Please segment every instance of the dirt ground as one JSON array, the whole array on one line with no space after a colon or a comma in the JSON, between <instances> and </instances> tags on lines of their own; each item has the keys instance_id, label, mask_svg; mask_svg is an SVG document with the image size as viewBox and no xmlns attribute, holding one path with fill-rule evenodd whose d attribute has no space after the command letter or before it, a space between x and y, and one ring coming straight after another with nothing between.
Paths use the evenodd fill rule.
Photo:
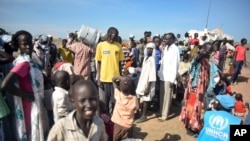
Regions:
<instances>
[{"instance_id":1,"label":"dirt ground","mask_svg":"<svg viewBox=\"0 0 250 141\"><path fill-rule=\"evenodd\" d=\"M145 141L193 141L197 140L194 137L187 135L183 123L179 120L179 116L181 108L180 106L174 105L172 103L171 108L170 115L170 119L166 121L162 122L158 122L157 119L156 115L151 111L148 116L148 121L141 123L135 124L133 133L133 137L141 139ZM243 98L245 102L250 102L250 96L249 94L250 92L248 80L250 76L250 66L246 67L248 68L243 67L241 74L238 78L238 84L232 86L232 90L243 94ZM224 71L226 73L228 69L227 65ZM228 78L230 79L230 75ZM250 65L249 62L248 65Z\"/></svg>"}]
</instances>

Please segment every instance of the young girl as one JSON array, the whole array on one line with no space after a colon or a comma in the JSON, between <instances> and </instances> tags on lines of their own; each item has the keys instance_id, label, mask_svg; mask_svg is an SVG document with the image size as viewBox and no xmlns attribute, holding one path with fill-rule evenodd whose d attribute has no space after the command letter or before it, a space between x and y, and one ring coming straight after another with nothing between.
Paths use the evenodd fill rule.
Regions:
<instances>
[{"instance_id":1,"label":"young girl","mask_svg":"<svg viewBox=\"0 0 250 141\"><path fill-rule=\"evenodd\" d=\"M236 103L234 109L234 115L238 116L239 117L244 121L246 120L244 120L247 114L247 109L244 104L243 99L243 98L242 94L238 93L235 95L235 97Z\"/></svg>"},{"instance_id":2,"label":"young girl","mask_svg":"<svg viewBox=\"0 0 250 141\"><path fill-rule=\"evenodd\" d=\"M111 80L113 81L114 91L114 97L116 101L113 113L111 120L114 122L114 126L113 141L119 141L123 139L130 138L131 138L132 134L132 124L134 120L134 115L137 110L139 107L137 99L135 95L135 91L133 82L130 77L115 77Z\"/></svg>"},{"instance_id":3,"label":"young girl","mask_svg":"<svg viewBox=\"0 0 250 141\"><path fill-rule=\"evenodd\" d=\"M35 140L44 141L44 130L43 126L48 122L43 123L43 119L44 109L42 102L44 94L43 76L41 71L37 65L33 63L31 56L33 50L32 39L32 35L26 31L22 30L15 33L12 37L12 43L13 47L20 50L20 55L14 60L13 64L14 66L4 80L3 80L1 88L5 90L9 93L15 95L14 98L16 120L17 140Z\"/></svg>"}]
</instances>

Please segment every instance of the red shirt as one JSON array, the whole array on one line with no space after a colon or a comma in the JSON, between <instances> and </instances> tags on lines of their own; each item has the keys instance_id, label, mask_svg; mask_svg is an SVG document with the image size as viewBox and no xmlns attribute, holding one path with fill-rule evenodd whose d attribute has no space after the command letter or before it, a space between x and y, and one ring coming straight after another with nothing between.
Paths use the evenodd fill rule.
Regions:
<instances>
[{"instance_id":1,"label":"red shirt","mask_svg":"<svg viewBox=\"0 0 250 141\"><path fill-rule=\"evenodd\" d=\"M235 50L237 52L236 57L236 61L245 61L246 53L246 48L244 46L240 45L238 45Z\"/></svg>"},{"instance_id":2,"label":"red shirt","mask_svg":"<svg viewBox=\"0 0 250 141\"><path fill-rule=\"evenodd\" d=\"M245 113L246 111L244 104L242 101L236 101L235 108L235 112L238 113Z\"/></svg>"},{"instance_id":3,"label":"red shirt","mask_svg":"<svg viewBox=\"0 0 250 141\"><path fill-rule=\"evenodd\" d=\"M226 93L231 95L232 93L232 89L230 85L226 87Z\"/></svg>"},{"instance_id":4,"label":"red shirt","mask_svg":"<svg viewBox=\"0 0 250 141\"><path fill-rule=\"evenodd\" d=\"M196 42L198 42L198 45L201 45L199 43L199 39L195 38L193 38L188 42L192 45Z\"/></svg>"}]
</instances>

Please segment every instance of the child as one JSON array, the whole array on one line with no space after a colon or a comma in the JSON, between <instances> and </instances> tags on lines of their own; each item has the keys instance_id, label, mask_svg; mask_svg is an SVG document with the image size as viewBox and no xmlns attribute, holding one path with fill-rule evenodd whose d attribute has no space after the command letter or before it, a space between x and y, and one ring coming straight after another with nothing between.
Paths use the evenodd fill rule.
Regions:
<instances>
[{"instance_id":1,"label":"child","mask_svg":"<svg viewBox=\"0 0 250 141\"><path fill-rule=\"evenodd\" d=\"M105 126L102 119L98 116L96 115L98 107L98 95L97 90L95 86L92 81L88 80L79 79L73 84L71 93L72 95L72 103L74 107L75 110L72 112L66 117L61 119L57 122L54 125L50 131L47 141L74 141L72 140L83 141L87 140L90 141L107 141L107 136L105 132Z\"/></svg>"},{"instance_id":2,"label":"child","mask_svg":"<svg viewBox=\"0 0 250 141\"><path fill-rule=\"evenodd\" d=\"M222 79L221 78L217 84L216 83L214 90L213 88L215 95L221 95L228 94L226 92L227 86L224 80Z\"/></svg>"},{"instance_id":3,"label":"child","mask_svg":"<svg viewBox=\"0 0 250 141\"><path fill-rule=\"evenodd\" d=\"M222 77L222 78L226 85L226 93L231 95L232 97L233 94L230 80L225 76Z\"/></svg>"},{"instance_id":4,"label":"child","mask_svg":"<svg viewBox=\"0 0 250 141\"><path fill-rule=\"evenodd\" d=\"M236 103L234 109L234 115L238 116L239 117L244 121L246 120L244 120L247 114L247 110L243 102L243 98L242 94L238 93L235 95L235 97Z\"/></svg>"},{"instance_id":5,"label":"child","mask_svg":"<svg viewBox=\"0 0 250 141\"><path fill-rule=\"evenodd\" d=\"M106 132L108 136L108 141L113 141L113 136L114 124L111 120L111 117L110 117L108 112L106 106L105 102L101 100L99 100L99 114L103 121L104 121Z\"/></svg>"},{"instance_id":6,"label":"child","mask_svg":"<svg viewBox=\"0 0 250 141\"><path fill-rule=\"evenodd\" d=\"M55 89L52 95L52 102L53 112L54 122L55 122L61 118L67 116L70 112L72 110L72 106L69 99L68 92L70 84L69 80L70 80L69 74L65 71L58 71L54 74L55 88Z\"/></svg>"},{"instance_id":7,"label":"child","mask_svg":"<svg viewBox=\"0 0 250 141\"><path fill-rule=\"evenodd\" d=\"M138 103L137 99L135 95L134 85L133 82L130 77L115 77L111 80L113 81L114 91L114 97L116 101L113 113L111 120L114 122L114 126L113 141L119 141L123 139L130 138L131 138L132 134L132 124L134 120L134 115L135 113L138 109Z\"/></svg>"},{"instance_id":8,"label":"child","mask_svg":"<svg viewBox=\"0 0 250 141\"><path fill-rule=\"evenodd\" d=\"M177 92L176 99L179 101L177 102L181 102L183 99L184 94L186 86L187 86L189 74L189 71L191 67L191 65L189 61L189 54L185 54L187 53L183 54L183 62L182 60L179 64L178 72L177 83Z\"/></svg>"}]
</instances>

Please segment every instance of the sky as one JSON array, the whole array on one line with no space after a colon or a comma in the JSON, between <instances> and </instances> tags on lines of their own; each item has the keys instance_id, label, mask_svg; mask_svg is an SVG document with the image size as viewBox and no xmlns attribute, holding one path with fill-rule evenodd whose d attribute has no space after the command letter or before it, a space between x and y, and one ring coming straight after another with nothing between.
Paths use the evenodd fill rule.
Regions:
<instances>
[{"instance_id":1,"label":"sky","mask_svg":"<svg viewBox=\"0 0 250 141\"><path fill-rule=\"evenodd\" d=\"M83 24L96 29L100 32L105 34L108 28L112 26L117 28L122 39L128 39L130 34L135 35L135 39L139 39L143 37L144 31L151 31L153 35L158 34L162 35L165 33L172 32L175 34L181 34L181 38L183 38L185 32L191 29L202 30L207 26L208 30L212 30L216 28L220 28L227 34L233 36L236 41L240 41L243 38L247 38L250 42L250 0L211 0L209 11L209 4L210 0L0 0L0 28L2 28L9 32L14 33L19 30L26 30L34 35L45 34L49 34L56 38L66 38L68 33L76 31L80 29Z\"/></svg>"}]
</instances>

